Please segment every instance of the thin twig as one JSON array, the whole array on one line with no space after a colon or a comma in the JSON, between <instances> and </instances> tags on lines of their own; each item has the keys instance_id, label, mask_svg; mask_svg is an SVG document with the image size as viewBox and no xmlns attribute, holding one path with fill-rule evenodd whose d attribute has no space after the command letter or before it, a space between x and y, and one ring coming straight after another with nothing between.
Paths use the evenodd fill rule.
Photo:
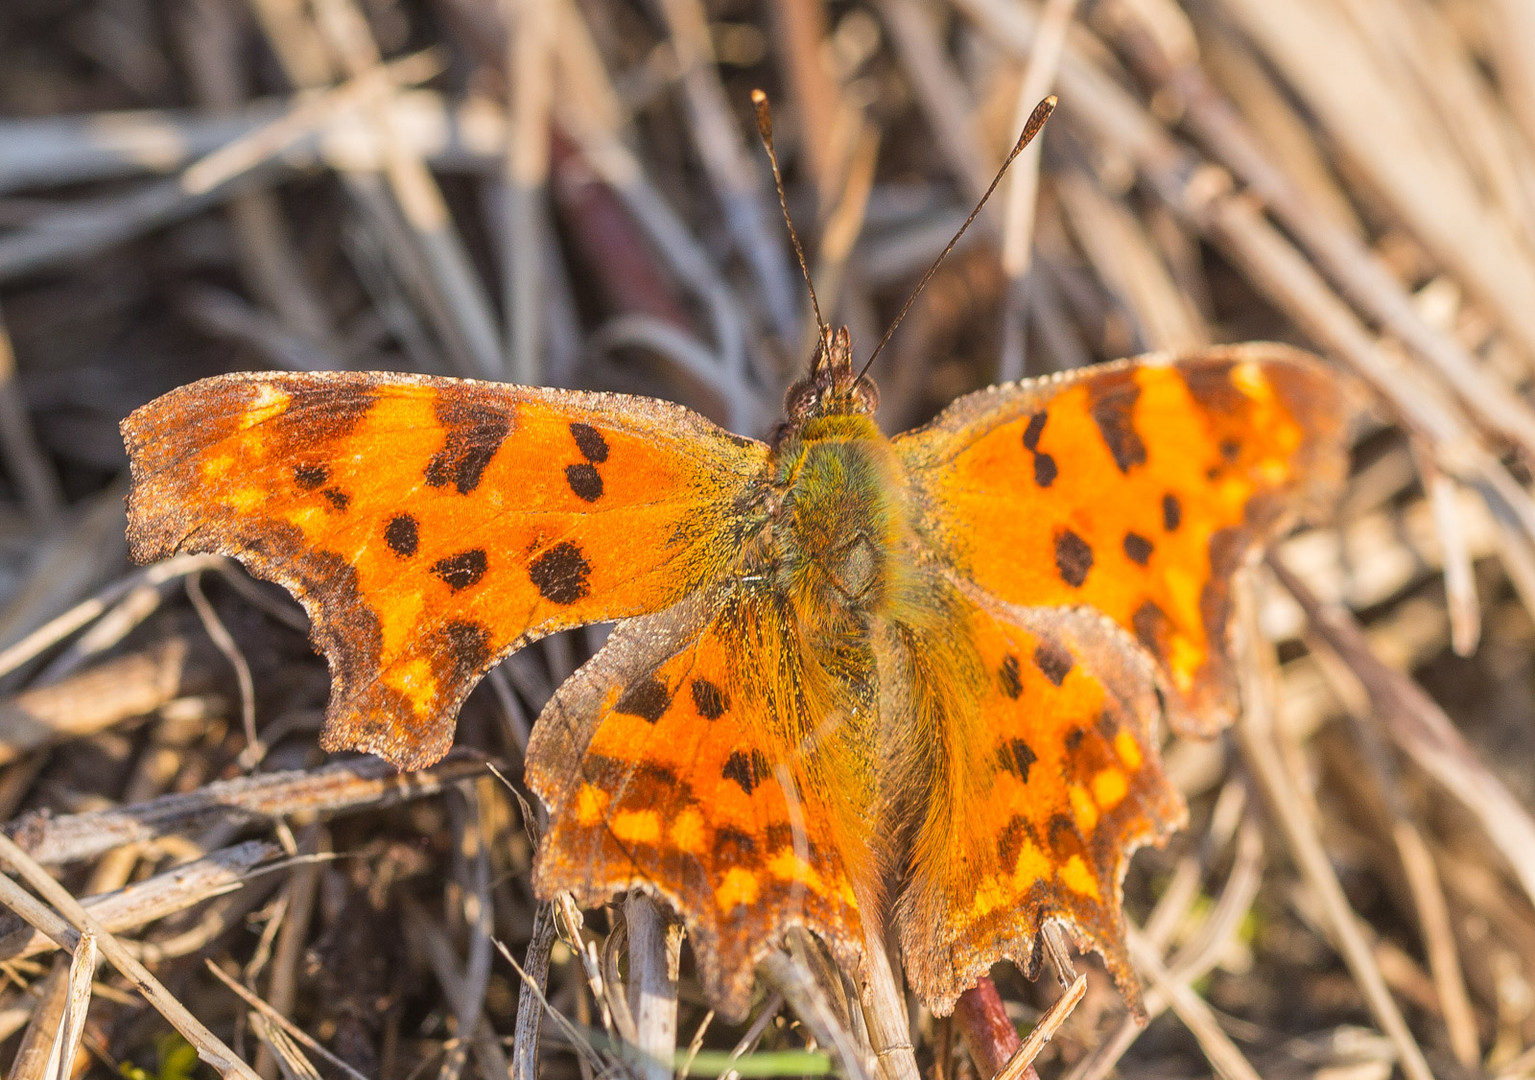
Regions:
<instances>
[{"instance_id":1,"label":"thin twig","mask_svg":"<svg viewBox=\"0 0 1535 1080\"><path fill-rule=\"evenodd\" d=\"M1237 741L1264 794L1271 813L1280 823L1293 859L1321 901L1336 945L1360 989L1372 1014L1395 1046L1401 1067L1410 1080L1432 1080L1432 1072L1387 987L1367 941L1310 819L1305 814L1303 801L1274 741L1274 727L1270 709L1272 686L1262 675L1271 665L1256 626L1255 605L1249 585L1239 578L1233 591L1249 659L1239 667L1245 676L1242 696L1244 711L1236 727Z\"/></svg>"},{"instance_id":2,"label":"thin twig","mask_svg":"<svg viewBox=\"0 0 1535 1080\"><path fill-rule=\"evenodd\" d=\"M377 758L363 758L309 770L283 771L213 783L191 793L167 795L139 805L58 817L28 814L7 822L1 831L24 847L36 861L45 865L57 865L92 858L120 845L149 843L163 836L206 828L215 823L246 823L279 819L296 814L326 815L393 804L438 793L447 785L482 772L484 764L476 755L459 752L427 770L404 774Z\"/></svg>"},{"instance_id":3,"label":"thin twig","mask_svg":"<svg viewBox=\"0 0 1535 1080\"><path fill-rule=\"evenodd\" d=\"M93 935L101 953L196 1049L200 1058L224 1076L236 1076L246 1080L260 1080L256 1073L182 1005L118 940L103 927L41 866L7 836L0 834L0 860L14 869L79 933ZM27 917L18 902L19 887L7 877L0 876L0 901Z\"/></svg>"}]
</instances>

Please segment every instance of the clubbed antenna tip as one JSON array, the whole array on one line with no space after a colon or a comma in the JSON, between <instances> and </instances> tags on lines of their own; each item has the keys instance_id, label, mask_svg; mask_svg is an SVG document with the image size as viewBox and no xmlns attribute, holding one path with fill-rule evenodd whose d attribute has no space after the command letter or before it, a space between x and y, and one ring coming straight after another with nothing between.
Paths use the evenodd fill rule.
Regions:
<instances>
[{"instance_id":1,"label":"clubbed antenna tip","mask_svg":"<svg viewBox=\"0 0 1535 1080\"><path fill-rule=\"evenodd\" d=\"M760 89L753 89L751 96L760 137L768 155L783 217L808 290L818 329L824 337L827 327L821 313L803 249L788 210L784 186L773 142L771 111L767 95Z\"/></svg>"},{"instance_id":2,"label":"clubbed antenna tip","mask_svg":"<svg viewBox=\"0 0 1535 1080\"><path fill-rule=\"evenodd\" d=\"M875 359L884 348L918 296L984 207L1013 162L1038 134L1057 106L1057 95L1050 95L1037 104L1023 128L1017 141L988 187L965 221L922 277L860 371L860 378L870 370ZM759 127L762 122L762 113L759 109Z\"/></svg>"}]
</instances>

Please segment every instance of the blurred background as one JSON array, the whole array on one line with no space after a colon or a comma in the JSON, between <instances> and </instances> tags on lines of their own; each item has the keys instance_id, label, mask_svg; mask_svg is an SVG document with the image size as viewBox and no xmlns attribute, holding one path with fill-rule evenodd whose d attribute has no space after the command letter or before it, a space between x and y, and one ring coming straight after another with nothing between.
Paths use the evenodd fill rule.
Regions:
<instances>
[{"instance_id":1,"label":"blurred background","mask_svg":"<svg viewBox=\"0 0 1535 1080\"><path fill-rule=\"evenodd\" d=\"M1138 353L1261 338L1313 348L1369 390L1349 492L1335 525L1288 539L1254 576L1262 638L1246 651L1250 714L1233 734L1164 749L1193 821L1166 849L1138 855L1125 889L1153 1023L1138 1028L1093 959L1087 995L1036 1062L1052 1078L1535 1076L1535 500L1535 411L1535 4L1522 0L10 0L0 6L0 817L13 844L0 859L63 884L165 985L154 1005L80 948L75 963L17 916L0 922L0 1057L11 1076L189 1077L214 1036L267 1077L471 1075L614 1076L632 1026L623 908L571 916L533 902L519 764L529 725L551 692L601 641L601 630L560 635L516 655L468 703L455 757L411 779L364 759L328 763L314 745L329 680L295 604L216 558L130 568L123 539L126 463L116 424L133 408L193 378L239 369L394 369L649 394L683 402L737 432L763 437L808 356L814 329L750 110L752 88L771 96L787 194L827 319L849 325L861 359L975 204L1037 100L1054 91L1060 109L919 299L875 367L886 430L910 428L967 390ZM684 946L675 1045L687 1075L799 1075L851 1069L779 994L765 990L740 1028L709 1016ZM918 1066L939 1080L991 1075L976 1030L913 1012ZM1036 984L997 968L998 1007L1027 1032L1059 992L1048 970ZM508 956L546 986L549 1020ZM833 1019L860 1030L829 977Z\"/></svg>"}]
</instances>

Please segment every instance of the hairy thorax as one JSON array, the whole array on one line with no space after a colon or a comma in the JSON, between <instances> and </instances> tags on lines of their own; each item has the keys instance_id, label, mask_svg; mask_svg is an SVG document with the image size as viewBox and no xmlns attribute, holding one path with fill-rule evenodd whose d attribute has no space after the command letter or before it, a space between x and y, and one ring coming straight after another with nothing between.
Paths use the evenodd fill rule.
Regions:
<instances>
[{"instance_id":1,"label":"hairy thorax","mask_svg":"<svg viewBox=\"0 0 1535 1080\"><path fill-rule=\"evenodd\" d=\"M806 631L833 634L861 634L884 611L892 586L891 575L899 563L897 552L909 535L906 479L890 442L865 414L814 418L780 444L775 462L777 505L770 524L771 574L782 595L789 597Z\"/></svg>"}]
</instances>

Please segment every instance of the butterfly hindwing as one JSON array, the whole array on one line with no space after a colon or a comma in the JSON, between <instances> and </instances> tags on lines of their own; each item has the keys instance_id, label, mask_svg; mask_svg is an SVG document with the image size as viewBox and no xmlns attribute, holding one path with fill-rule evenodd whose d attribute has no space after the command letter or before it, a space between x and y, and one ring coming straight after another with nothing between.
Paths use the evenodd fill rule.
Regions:
<instances>
[{"instance_id":1,"label":"butterfly hindwing","mask_svg":"<svg viewBox=\"0 0 1535 1080\"><path fill-rule=\"evenodd\" d=\"M851 806L868 781L848 772L847 726L831 715L850 710L809 691L815 674L805 670L805 652L778 599L764 590L735 596L715 607L697 596L677 609L620 625L599 655L562 686L540 718L528 750L527 781L549 809L551 821L536 860L535 885L540 896L567 889L586 905L600 904L622 890L640 886L665 899L686 920L705 991L724 1015L740 1019L749 1005L755 963L794 924L816 931L850 970L858 970L863 936L857 877L870 873L867 807ZM818 729L831 731L831 738L817 741Z\"/></svg>"},{"instance_id":2,"label":"butterfly hindwing","mask_svg":"<svg viewBox=\"0 0 1535 1080\"><path fill-rule=\"evenodd\" d=\"M460 702L490 665L530 640L559 628L661 610L728 566L736 551L733 510L761 474L767 448L724 432L680 406L646 399L407 375L341 372L227 375L178 389L134 413L123 425L134 468L128 533L135 558L144 561L182 550L235 555L258 575L283 583L305 604L335 680L323 740L327 749L363 748L409 768L429 763L446 752Z\"/></svg>"},{"instance_id":3,"label":"butterfly hindwing","mask_svg":"<svg viewBox=\"0 0 1535 1080\"><path fill-rule=\"evenodd\" d=\"M953 689L936 694L946 721L924 818L913 847L908 883L896 916L909 981L923 1000L942 1013L996 961L1008 956L1027 971L1044 921L1064 920L1083 944L1099 951L1128 1001L1138 1002L1138 986L1125 951L1121 896L1123 874L1136 847L1165 837L1185 821L1184 802L1159 765L1156 737L1157 698L1149 661L1123 631L1101 616L1083 609L1022 609L965 598L956 592L950 602L949 637L965 642L961 653L941 642L917 642L917 655L946 659L950 677L929 682Z\"/></svg>"},{"instance_id":4,"label":"butterfly hindwing","mask_svg":"<svg viewBox=\"0 0 1535 1080\"><path fill-rule=\"evenodd\" d=\"M913 484L923 540L957 571L997 599L1020 606L1092 606L1129 631L1158 661L1175 729L1210 735L1233 718L1237 695L1225 653L1230 576L1256 548L1296 516L1328 503L1344 475L1343 410L1339 381L1312 358L1277 344L1211 349L1187 358L1150 357L982 391L957 401L928 426L895 439Z\"/></svg>"}]
</instances>

